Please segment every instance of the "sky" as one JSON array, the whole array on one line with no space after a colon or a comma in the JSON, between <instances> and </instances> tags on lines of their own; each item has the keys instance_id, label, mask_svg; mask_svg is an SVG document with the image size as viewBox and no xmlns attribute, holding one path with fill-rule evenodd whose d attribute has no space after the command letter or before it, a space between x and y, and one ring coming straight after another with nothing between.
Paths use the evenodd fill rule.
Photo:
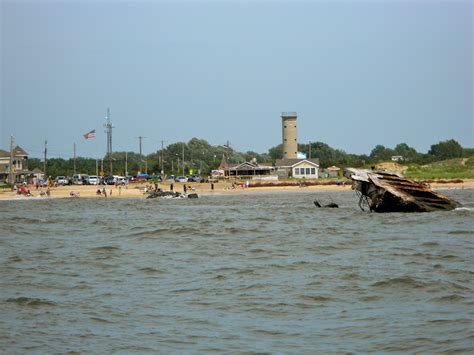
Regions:
<instances>
[{"instance_id":1,"label":"sky","mask_svg":"<svg viewBox=\"0 0 474 355\"><path fill-rule=\"evenodd\" d=\"M229 144L235 150L263 153L282 142L281 111L296 111L298 115L298 143L321 141L350 153L367 154L378 144L392 148L400 142L427 153L431 145L447 139L455 139L465 147L474 147L473 72L473 2L452 0L291 1L245 0L182 1L0 0L1 32L0 55L0 149L9 150L10 136L32 156L40 157L47 140L49 157L71 158L75 142L78 156L100 158L106 153L105 115L109 106L113 125L113 151L138 151L141 135L143 153L148 154L170 144L201 137L214 145ZM85 140L82 135L96 128L97 138Z\"/></svg>"}]
</instances>

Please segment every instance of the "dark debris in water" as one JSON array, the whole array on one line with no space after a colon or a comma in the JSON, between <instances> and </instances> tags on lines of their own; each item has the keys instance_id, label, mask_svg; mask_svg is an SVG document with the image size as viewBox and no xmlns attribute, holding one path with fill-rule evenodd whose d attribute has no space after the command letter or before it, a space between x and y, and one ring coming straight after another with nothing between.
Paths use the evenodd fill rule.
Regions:
<instances>
[{"instance_id":1,"label":"dark debris in water","mask_svg":"<svg viewBox=\"0 0 474 355\"><path fill-rule=\"evenodd\" d=\"M56 303L51 301L38 298L20 297L16 298L10 298L5 301L8 303L14 303L18 305L25 306L54 306L58 305Z\"/></svg>"}]
</instances>

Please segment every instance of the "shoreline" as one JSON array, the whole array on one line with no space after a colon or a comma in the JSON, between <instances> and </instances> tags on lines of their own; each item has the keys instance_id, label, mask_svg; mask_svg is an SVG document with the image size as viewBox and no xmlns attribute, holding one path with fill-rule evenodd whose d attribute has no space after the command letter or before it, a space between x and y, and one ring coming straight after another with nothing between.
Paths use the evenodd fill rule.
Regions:
<instances>
[{"instance_id":1,"label":"shoreline","mask_svg":"<svg viewBox=\"0 0 474 355\"><path fill-rule=\"evenodd\" d=\"M302 186L280 186L276 185L270 186L258 186L243 187L237 184L233 189L230 182L220 182L214 184L214 189L211 189L211 184L207 183L173 183L174 191L182 193L185 185L192 188L187 193L196 193L199 195L208 195L239 194L243 193L250 194L256 194L264 192L274 193L287 192L291 191L304 193L319 192L352 191L351 184L340 185L332 184L322 184ZM103 188L104 186L92 185L73 185L67 186L50 187L51 192L50 196L40 196L41 189L36 190L32 185L28 187L32 195L29 197L23 196L9 190L0 190L0 201L13 200L26 200L30 199L34 200L66 198L99 198L104 199L104 195L97 195L97 190ZM143 191L147 185L146 183L132 183L127 187L122 186L106 185L107 198L118 199L128 198L141 199L145 199L148 194ZM432 190L447 189L474 189L474 179L452 182L447 181L437 182L433 182L429 184ZM170 191L170 183L166 182L158 184L158 187L166 191ZM75 197L70 195L72 193L80 195ZM43 187L42 191L47 191Z\"/></svg>"}]
</instances>

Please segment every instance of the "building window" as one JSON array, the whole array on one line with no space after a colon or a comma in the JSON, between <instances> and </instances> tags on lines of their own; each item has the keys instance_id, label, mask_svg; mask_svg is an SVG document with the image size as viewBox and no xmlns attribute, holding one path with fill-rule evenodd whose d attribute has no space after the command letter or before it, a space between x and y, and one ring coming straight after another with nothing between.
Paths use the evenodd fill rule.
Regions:
<instances>
[{"instance_id":1,"label":"building window","mask_svg":"<svg viewBox=\"0 0 474 355\"><path fill-rule=\"evenodd\" d=\"M306 175L310 175L310 168L306 168Z\"/></svg>"},{"instance_id":2,"label":"building window","mask_svg":"<svg viewBox=\"0 0 474 355\"><path fill-rule=\"evenodd\" d=\"M299 168L295 168L295 175L299 175Z\"/></svg>"},{"instance_id":3,"label":"building window","mask_svg":"<svg viewBox=\"0 0 474 355\"><path fill-rule=\"evenodd\" d=\"M315 168L311 168L311 175L315 175Z\"/></svg>"}]
</instances>

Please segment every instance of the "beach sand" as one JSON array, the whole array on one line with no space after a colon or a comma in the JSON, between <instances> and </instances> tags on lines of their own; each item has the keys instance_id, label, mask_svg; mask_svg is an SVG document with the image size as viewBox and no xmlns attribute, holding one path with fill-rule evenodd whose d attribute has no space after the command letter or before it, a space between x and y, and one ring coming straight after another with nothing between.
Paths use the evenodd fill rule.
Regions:
<instances>
[{"instance_id":1,"label":"beach sand","mask_svg":"<svg viewBox=\"0 0 474 355\"><path fill-rule=\"evenodd\" d=\"M199 195L214 194L222 194L276 192L289 191L310 192L350 191L351 187L350 183L344 186L338 185L318 185L301 187L297 186L286 186L254 187L244 188L237 184L233 190L231 183L227 182L214 183L214 189L211 189L211 184L207 183L185 183L193 188L187 193L194 192ZM97 190L103 188L103 186L86 185L74 185L70 186L65 186L51 187L51 192L49 197L44 196L44 198L71 198L71 192L77 194L82 198L106 198L102 195L96 195ZM143 191L147 185L146 183L130 183L127 188L110 185L105 186L107 193L107 198L146 198L147 194ZM451 182L440 182L430 183L431 188L436 189L457 189L474 188L474 179L470 179L455 183ZM9 190L0 190L0 200L22 199L29 197L20 196ZM183 183L173 183L174 191L183 193ZM158 187L165 191L170 191L170 183L166 182L158 184ZM41 189L36 190L34 186L29 186L30 191L34 197L40 197L40 193Z\"/></svg>"}]
</instances>

